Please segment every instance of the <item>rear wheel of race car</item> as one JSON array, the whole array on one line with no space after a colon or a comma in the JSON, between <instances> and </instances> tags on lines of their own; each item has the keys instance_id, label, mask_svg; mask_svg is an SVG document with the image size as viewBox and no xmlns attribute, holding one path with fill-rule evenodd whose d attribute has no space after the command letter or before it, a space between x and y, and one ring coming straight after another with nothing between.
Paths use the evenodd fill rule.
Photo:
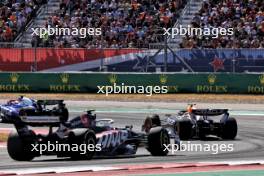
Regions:
<instances>
[{"instance_id":1,"label":"rear wheel of race car","mask_svg":"<svg viewBox=\"0 0 264 176\"><path fill-rule=\"evenodd\" d=\"M222 132L221 137L224 139L235 139L235 138L237 134L237 123L235 118L231 118L230 116L226 122L222 124Z\"/></svg>"},{"instance_id":2,"label":"rear wheel of race car","mask_svg":"<svg viewBox=\"0 0 264 176\"><path fill-rule=\"evenodd\" d=\"M179 134L179 138L182 140L187 140L191 138L192 132L192 126L193 126L190 120L183 120L185 121L180 121L178 125L179 125L178 128L179 128L178 132Z\"/></svg>"},{"instance_id":3,"label":"rear wheel of race car","mask_svg":"<svg viewBox=\"0 0 264 176\"><path fill-rule=\"evenodd\" d=\"M85 145L86 143L86 150L87 148L85 155L84 153L85 159L89 160L92 159L95 153L96 145L96 137L94 132L90 130L91 131L89 131L85 134L84 141Z\"/></svg>"},{"instance_id":4,"label":"rear wheel of race car","mask_svg":"<svg viewBox=\"0 0 264 176\"><path fill-rule=\"evenodd\" d=\"M165 146L168 146L170 143L170 138L168 133L167 130L161 127L155 127L151 129L148 135L148 145L147 150L154 156L165 156L167 155L169 151L167 150Z\"/></svg>"},{"instance_id":5,"label":"rear wheel of race car","mask_svg":"<svg viewBox=\"0 0 264 176\"><path fill-rule=\"evenodd\" d=\"M30 131L31 134L25 138L29 138L27 139L22 139L18 134L16 131L14 131L10 133L7 142L7 150L10 157L15 160L20 161L31 161L36 155L31 151L32 147L31 144L33 144L36 137L35 133L32 131Z\"/></svg>"}]
</instances>

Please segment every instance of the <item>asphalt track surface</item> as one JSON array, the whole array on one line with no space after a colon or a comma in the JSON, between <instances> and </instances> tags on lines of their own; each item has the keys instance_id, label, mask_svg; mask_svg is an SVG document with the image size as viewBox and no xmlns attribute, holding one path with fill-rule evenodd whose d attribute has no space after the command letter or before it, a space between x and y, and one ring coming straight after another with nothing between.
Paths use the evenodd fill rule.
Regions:
<instances>
[{"instance_id":1,"label":"asphalt track surface","mask_svg":"<svg viewBox=\"0 0 264 176\"><path fill-rule=\"evenodd\" d=\"M144 148L140 148L135 156L131 157L107 158L98 158L88 161L72 161L66 158L56 158L56 156L44 156L36 158L30 162L20 162L14 161L9 157L5 148L0 148L0 170L10 169L42 167L59 167L82 166L92 165L103 166L123 165L146 163L152 164L150 163L174 162L172 163L179 162L183 163L188 162L201 162L236 161L263 160L264 156L264 133L263 117L259 116L252 116L242 115L234 117L237 119L239 129L237 138L233 141L224 141L220 139L211 137L206 141L194 140L190 142L205 144L234 144L234 151L230 152L220 152L217 154L212 154L212 152L177 152L165 157L152 157ZM140 131L143 120L150 113L115 113L97 113L97 118L112 118L115 122L114 126L119 127L124 127L127 125L133 125L135 131ZM71 118L78 115L81 113L75 112L70 114ZM9 127L11 126L1 124L0 127ZM164 114L160 116L164 117Z\"/></svg>"}]
</instances>

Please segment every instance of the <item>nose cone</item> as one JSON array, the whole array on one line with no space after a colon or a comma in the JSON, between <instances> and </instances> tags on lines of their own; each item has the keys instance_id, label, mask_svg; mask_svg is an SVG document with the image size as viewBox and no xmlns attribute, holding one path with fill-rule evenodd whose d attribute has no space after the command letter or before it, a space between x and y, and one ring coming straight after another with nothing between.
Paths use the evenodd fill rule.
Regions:
<instances>
[{"instance_id":1,"label":"nose cone","mask_svg":"<svg viewBox=\"0 0 264 176\"><path fill-rule=\"evenodd\" d=\"M12 116L17 116L21 107L17 107L7 106L1 106L1 112L3 115Z\"/></svg>"}]
</instances>

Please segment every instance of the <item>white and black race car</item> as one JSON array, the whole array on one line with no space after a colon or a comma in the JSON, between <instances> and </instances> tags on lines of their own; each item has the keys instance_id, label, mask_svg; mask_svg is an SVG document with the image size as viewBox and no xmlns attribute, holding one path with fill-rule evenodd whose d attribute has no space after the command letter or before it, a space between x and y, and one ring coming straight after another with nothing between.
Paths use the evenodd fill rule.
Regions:
<instances>
[{"instance_id":1,"label":"white and black race car","mask_svg":"<svg viewBox=\"0 0 264 176\"><path fill-rule=\"evenodd\" d=\"M43 155L55 155L59 157L70 157L73 159L91 159L95 156L99 156L134 155L137 151L138 147L143 146L154 156L164 156L168 154L169 151L164 147L170 143L170 137L167 130L162 127L155 127L150 129L148 133L134 132L131 125L123 128L118 128L112 127L113 120L109 119L96 119L96 114L93 113L93 110L90 110L85 113L70 120L66 117L60 117L68 113L62 113L57 116L35 116L34 120L32 116L28 117L25 113L23 116L18 115L14 116L6 116L5 122L14 124L16 130L15 130L9 135L7 143L7 149L11 158L18 161L29 161L36 157ZM40 153L36 150L32 150L32 146L36 147L42 144L48 145L53 144L65 144L70 147L86 144L86 146L94 146L94 149L88 148L86 152L78 151L80 150L62 151L55 150L51 151L47 150ZM29 129L29 126L49 126L49 133L45 135L41 134L36 134L33 130ZM57 127L57 131L53 129Z\"/></svg>"}]
</instances>

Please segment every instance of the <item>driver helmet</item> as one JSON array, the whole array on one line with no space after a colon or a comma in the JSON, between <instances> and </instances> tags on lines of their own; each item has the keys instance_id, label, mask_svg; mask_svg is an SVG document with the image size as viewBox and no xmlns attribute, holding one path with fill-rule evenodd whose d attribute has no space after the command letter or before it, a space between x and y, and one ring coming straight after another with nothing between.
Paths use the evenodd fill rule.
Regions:
<instances>
[{"instance_id":1,"label":"driver helmet","mask_svg":"<svg viewBox=\"0 0 264 176\"><path fill-rule=\"evenodd\" d=\"M32 105L33 104L31 99L26 97L22 97L18 99L20 99L20 102L22 102L27 105Z\"/></svg>"},{"instance_id":2,"label":"driver helmet","mask_svg":"<svg viewBox=\"0 0 264 176\"><path fill-rule=\"evenodd\" d=\"M33 105L33 101L29 98L21 96L16 100L11 100L6 103L11 104L19 104L28 106L32 106Z\"/></svg>"},{"instance_id":3,"label":"driver helmet","mask_svg":"<svg viewBox=\"0 0 264 176\"><path fill-rule=\"evenodd\" d=\"M192 110L195 109L196 109L196 104L190 104L189 106L188 104L187 111L188 113L192 113Z\"/></svg>"},{"instance_id":4,"label":"driver helmet","mask_svg":"<svg viewBox=\"0 0 264 176\"><path fill-rule=\"evenodd\" d=\"M88 114L84 114L80 116L82 124L86 127L95 127L96 125L96 116L91 114L92 113L86 113Z\"/></svg>"}]
</instances>

